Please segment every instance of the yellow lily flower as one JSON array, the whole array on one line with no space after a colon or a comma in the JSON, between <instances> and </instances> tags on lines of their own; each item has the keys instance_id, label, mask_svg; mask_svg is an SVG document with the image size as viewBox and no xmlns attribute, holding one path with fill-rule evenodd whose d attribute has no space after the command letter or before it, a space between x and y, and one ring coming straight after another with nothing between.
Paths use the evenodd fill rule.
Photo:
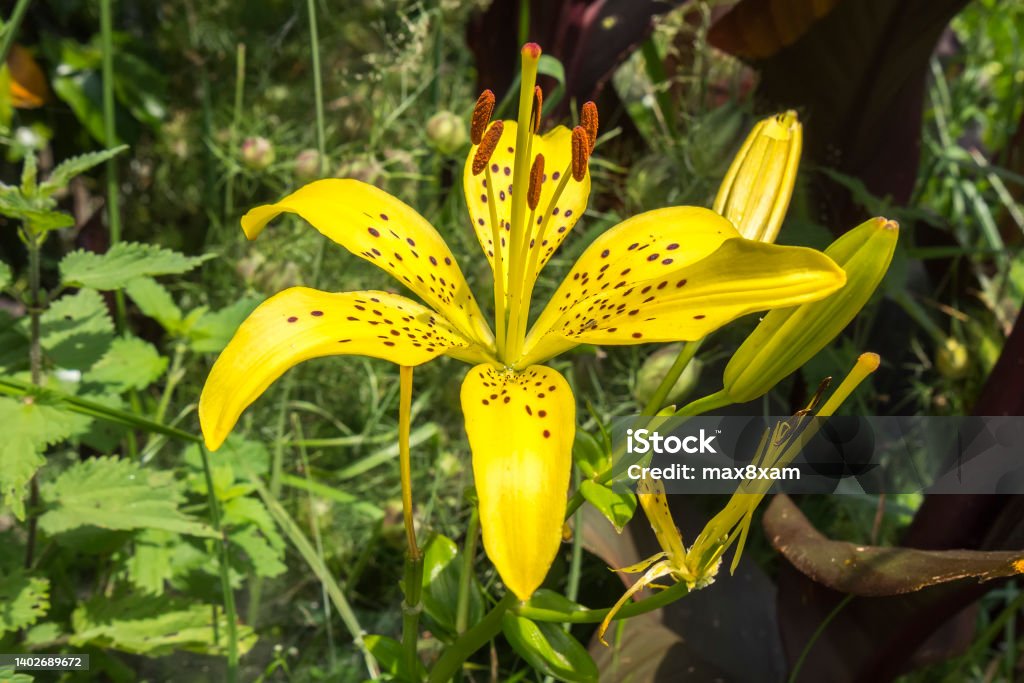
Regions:
<instances>
[{"instance_id":1,"label":"yellow lily flower","mask_svg":"<svg viewBox=\"0 0 1024 683\"><path fill-rule=\"evenodd\" d=\"M670 513L664 486L660 479L644 478L638 483L637 496L662 550L636 564L616 570L625 573L640 573L640 577L611 608L599 627L598 637L606 645L604 635L615 615L635 594L646 587L662 587L654 582L666 576L678 583L685 583L689 590L696 590L713 583L725 552L738 541L730 572L735 571L744 548L755 509L772 487L772 482L758 479L745 479L737 488L724 508L708 522L691 547L687 549ZM820 422L807 423L807 417L826 418L834 414L836 410L863 381L880 366L878 354L866 353L861 355L847 376L824 404L818 409L819 401L831 382L830 378L823 381L807 407L788 419L780 421L763 435L752 465L759 468L781 468L789 464L820 426Z\"/></svg>"},{"instance_id":2,"label":"yellow lily flower","mask_svg":"<svg viewBox=\"0 0 1024 683\"><path fill-rule=\"evenodd\" d=\"M524 600L541 584L559 548L570 475L576 401L565 377L541 363L579 344L631 344L698 339L741 315L820 299L844 285L845 275L829 258L815 250L766 244L743 239L727 220L704 208L678 207L653 211L631 218L597 238L583 254L527 333L530 303L536 277L585 210L590 186L588 160L597 138L597 113L593 103L584 104L580 126L539 135L541 93L535 85L540 48L532 43L523 48L518 121L489 121L495 97L485 91L474 112L463 184L471 220L494 275L496 333L492 332L453 255L439 233L412 208L377 188L349 178L315 181L276 203L255 208L241 219L246 236L254 240L271 220L283 213L297 214L330 239L391 274L424 302L385 292L330 293L298 287L277 294L258 307L241 326L214 365L200 399L199 418L208 448L219 448L243 411L285 371L301 361L326 355L359 354L414 367L444 354L475 365L463 381L461 396L476 485L484 547L507 587Z\"/></svg>"}]
</instances>

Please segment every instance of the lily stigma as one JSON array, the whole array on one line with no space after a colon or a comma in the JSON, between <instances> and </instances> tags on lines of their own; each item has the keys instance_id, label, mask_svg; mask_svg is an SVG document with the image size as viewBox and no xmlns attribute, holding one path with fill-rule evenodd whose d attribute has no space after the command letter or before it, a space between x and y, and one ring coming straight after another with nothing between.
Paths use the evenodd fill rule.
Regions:
<instances>
[{"instance_id":1,"label":"lily stigma","mask_svg":"<svg viewBox=\"0 0 1024 683\"><path fill-rule=\"evenodd\" d=\"M199 417L208 449L219 448L244 410L290 367L316 357L354 354L387 360L409 369L445 355L472 364L462 384L461 400L472 459L484 548L508 589L524 601L541 585L561 545L575 431L576 399L567 379L544 362L581 344L616 345L697 340L742 315L819 300L845 285L845 273L828 256L809 248L779 246L742 237L730 221L707 209L682 206L649 211L628 219L600 235L586 249L530 326L531 301L538 275L586 209L590 188L589 160L598 139L597 107L589 101L582 107L580 125L539 134L543 97L536 81L541 48L531 42L523 47L517 121L490 121L495 95L485 90L474 111L463 181L470 219L494 277L494 328L489 324L448 245L434 227L415 210L384 191L355 179L326 179L310 183L276 203L253 208L240 221L247 238L255 240L267 224L282 213L297 214L325 236L392 275L424 303L387 291L325 292L299 286L284 290L263 303L244 321L213 366L200 398Z\"/></svg>"}]
</instances>

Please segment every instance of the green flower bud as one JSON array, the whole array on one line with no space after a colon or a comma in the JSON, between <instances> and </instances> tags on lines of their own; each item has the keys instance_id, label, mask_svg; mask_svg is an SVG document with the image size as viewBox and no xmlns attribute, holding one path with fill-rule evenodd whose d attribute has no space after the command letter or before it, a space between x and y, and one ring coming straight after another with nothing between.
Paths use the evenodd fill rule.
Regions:
<instances>
[{"instance_id":1,"label":"green flower bud","mask_svg":"<svg viewBox=\"0 0 1024 683\"><path fill-rule=\"evenodd\" d=\"M275 151L271 142L265 138L261 137L249 137L243 141L240 152L242 161L245 166L253 170L264 170L270 166L274 161L275 157Z\"/></svg>"},{"instance_id":2,"label":"green flower bud","mask_svg":"<svg viewBox=\"0 0 1024 683\"><path fill-rule=\"evenodd\" d=\"M451 154L459 150L466 144L468 137L465 123L462 118L450 111L440 111L432 116L427 122L425 128L427 139L433 147L443 154Z\"/></svg>"},{"instance_id":3,"label":"green flower bud","mask_svg":"<svg viewBox=\"0 0 1024 683\"><path fill-rule=\"evenodd\" d=\"M660 349L649 356L638 371L634 391L634 396L641 405L645 405L652 397L665 376L673 365L682 348L682 344L673 344ZM701 360L694 358L688 364L666 396L664 403L669 404L678 403L691 394L697 385L702 367Z\"/></svg>"},{"instance_id":4,"label":"green flower bud","mask_svg":"<svg viewBox=\"0 0 1024 683\"><path fill-rule=\"evenodd\" d=\"M309 181L319 177L321 164L319 152L315 149L304 149L297 154L295 158L295 174L297 179L301 181Z\"/></svg>"},{"instance_id":5,"label":"green flower bud","mask_svg":"<svg viewBox=\"0 0 1024 683\"><path fill-rule=\"evenodd\" d=\"M898 237L898 224L883 218L874 218L847 232L823 252L845 271L848 280L841 289L824 299L795 307L774 310L768 313L732 357L724 373L724 391L734 403L746 402L765 394L780 381L803 365L836 337L865 305L883 278L893 257Z\"/></svg>"},{"instance_id":6,"label":"green flower bud","mask_svg":"<svg viewBox=\"0 0 1024 683\"><path fill-rule=\"evenodd\" d=\"M760 121L752 130L734 159L720 187L713 206L716 212L730 220L744 238L771 243L775 241L791 199L802 147L802 127L794 111L789 111Z\"/></svg>"},{"instance_id":7,"label":"green flower bud","mask_svg":"<svg viewBox=\"0 0 1024 683\"><path fill-rule=\"evenodd\" d=\"M936 352L935 361L938 371L945 377L951 379L961 379L968 375L970 367L970 357L967 347L957 339L949 336Z\"/></svg>"}]
</instances>

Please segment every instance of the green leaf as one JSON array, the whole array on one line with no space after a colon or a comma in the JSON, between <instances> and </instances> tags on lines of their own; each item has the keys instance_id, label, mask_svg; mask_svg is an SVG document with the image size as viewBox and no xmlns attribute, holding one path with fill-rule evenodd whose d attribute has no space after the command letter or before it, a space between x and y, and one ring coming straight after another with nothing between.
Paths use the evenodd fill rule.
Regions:
<instances>
[{"instance_id":1,"label":"green leaf","mask_svg":"<svg viewBox=\"0 0 1024 683\"><path fill-rule=\"evenodd\" d=\"M51 82L54 93L70 107L75 116L93 138L102 144L106 144L106 140L101 101L102 84L98 73L94 71L82 71L69 69L64 64L60 64L55 71L58 75ZM115 144L116 140L109 144Z\"/></svg>"},{"instance_id":2,"label":"green leaf","mask_svg":"<svg viewBox=\"0 0 1024 683\"><path fill-rule=\"evenodd\" d=\"M83 380L105 385L116 393L122 393L132 388L144 389L159 378L167 368L168 360L160 355L156 348L151 344L135 337L123 337L114 340L106 354L83 376Z\"/></svg>"},{"instance_id":3,"label":"green leaf","mask_svg":"<svg viewBox=\"0 0 1024 683\"><path fill-rule=\"evenodd\" d=\"M24 503L28 484L38 469L45 464L45 458L41 455L46 446L56 443L82 430L87 424L82 419L38 398L17 400L0 396L0 425L4 426L4 437L0 442L0 493L6 506L10 507L18 519L24 519L25 514Z\"/></svg>"},{"instance_id":4,"label":"green leaf","mask_svg":"<svg viewBox=\"0 0 1024 683\"><path fill-rule=\"evenodd\" d=\"M170 274L179 274L187 272L213 256L192 257L151 244L120 242L103 254L79 250L66 255L60 263L61 282L65 285L107 290L123 288L136 278Z\"/></svg>"},{"instance_id":5,"label":"green leaf","mask_svg":"<svg viewBox=\"0 0 1024 683\"><path fill-rule=\"evenodd\" d=\"M573 459L585 477L589 479L605 471L611 467L611 454L597 439L588 432L577 429L573 446Z\"/></svg>"},{"instance_id":6,"label":"green leaf","mask_svg":"<svg viewBox=\"0 0 1024 683\"><path fill-rule=\"evenodd\" d=\"M216 353L222 351L242 322L256 307L261 302L257 299L245 297L228 306L214 313L206 312L188 329L189 346L191 350L200 353Z\"/></svg>"},{"instance_id":7,"label":"green leaf","mask_svg":"<svg viewBox=\"0 0 1024 683\"><path fill-rule=\"evenodd\" d=\"M73 632L68 640L76 647L89 646L115 649L130 653L160 656L183 650L206 654L223 654L226 650L226 621L221 610L214 610L208 605L136 593L110 597L99 595L78 607L71 616ZM251 627L240 625L238 631L239 654L244 654L255 644L256 638ZM216 630L212 619L216 612L218 619ZM220 637L214 646L214 632Z\"/></svg>"},{"instance_id":8,"label":"green leaf","mask_svg":"<svg viewBox=\"0 0 1024 683\"><path fill-rule=\"evenodd\" d=\"M6 263L0 262L0 289L6 288L13 281L13 275L11 269Z\"/></svg>"},{"instance_id":9,"label":"green leaf","mask_svg":"<svg viewBox=\"0 0 1024 683\"><path fill-rule=\"evenodd\" d=\"M417 659L417 671L415 676L410 675L409 668L405 656L405 651L401 643L393 638L380 635L369 635L364 638L367 648L380 665L383 671L387 672L397 680L409 683L413 681L422 681L426 676L425 669Z\"/></svg>"},{"instance_id":10,"label":"green leaf","mask_svg":"<svg viewBox=\"0 0 1024 683\"><path fill-rule=\"evenodd\" d=\"M66 187L73 178L83 173L128 149L127 145L122 145L115 148L92 152L69 158L60 163L50 174L47 180L42 183L39 188L39 193L48 196Z\"/></svg>"},{"instance_id":11,"label":"green leaf","mask_svg":"<svg viewBox=\"0 0 1024 683\"><path fill-rule=\"evenodd\" d=\"M183 497L172 472L143 469L138 463L111 457L101 457L87 460L71 466L53 481L43 485L41 495L48 508L39 518L39 526L49 534L53 535L88 525L114 530L159 529L197 536L216 537L216 533L208 526L187 516L177 508Z\"/></svg>"},{"instance_id":12,"label":"green leaf","mask_svg":"<svg viewBox=\"0 0 1024 683\"><path fill-rule=\"evenodd\" d=\"M550 55L541 55L538 65L538 73L544 75L552 77L560 84L564 85L565 81L565 72L562 63L556 58Z\"/></svg>"},{"instance_id":13,"label":"green leaf","mask_svg":"<svg viewBox=\"0 0 1024 683\"><path fill-rule=\"evenodd\" d=\"M130 282L125 288L125 292L135 303L145 316L155 319L167 332L176 333L180 326L183 316L170 294L164 287L151 278L141 277Z\"/></svg>"},{"instance_id":14,"label":"green leaf","mask_svg":"<svg viewBox=\"0 0 1024 683\"><path fill-rule=\"evenodd\" d=\"M49 580L41 577L32 577L22 570L17 570L12 573L0 576L0 637L9 632L14 632L32 625L49 611Z\"/></svg>"},{"instance_id":15,"label":"green leaf","mask_svg":"<svg viewBox=\"0 0 1024 683\"><path fill-rule=\"evenodd\" d=\"M42 314L40 324L41 345L46 354L58 367L81 370L86 370L103 357L110 346L114 335L114 325L102 296L96 291L82 290L73 294L65 295L52 304L49 309ZM27 318L22 324L27 327Z\"/></svg>"},{"instance_id":16,"label":"green leaf","mask_svg":"<svg viewBox=\"0 0 1024 683\"><path fill-rule=\"evenodd\" d=\"M255 525L249 525L229 533L228 538L231 543L243 550L248 558L252 573L257 576L269 578L279 576L285 572L287 568L283 561L284 555L283 547L273 547Z\"/></svg>"},{"instance_id":17,"label":"green leaf","mask_svg":"<svg viewBox=\"0 0 1024 683\"><path fill-rule=\"evenodd\" d=\"M247 496L240 496L227 501L224 506L223 524L233 530L229 534L230 540L244 550L250 559L254 572L260 576L271 577L278 576L286 570L284 559L285 543L267 509L259 499Z\"/></svg>"},{"instance_id":18,"label":"green leaf","mask_svg":"<svg viewBox=\"0 0 1024 683\"><path fill-rule=\"evenodd\" d=\"M133 551L127 561L127 575L132 584L140 590L151 595L162 595L164 591L164 584L174 576L174 566L172 562L179 536L163 530L146 530L136 535Z\"/></svg>"},{"instance_id":19,"label":"green leaf","mask_svg":"<svg viewBox=\"0 0 1024 683\"><path fill-rule=\"evenodd\" d=\"M633 518L637 505L637 499L633 492L626 489L616 490L588 479L581 482L580 491L584 498L600 511L603 516L614 526L617 532L621 532L623 527Z\"/></svg>"},{"instance_id":20,"label":"green leaf","mask_svg":"<svg viewBox=\"0 0 1024 683\"><path fill-rule=\"evenodd\" d=\"M510 645L537 670L543 674L564 681L592 682L597 680L598 674L596 666L585 648L557 623L537 622L507 612L503 618L502 629Z\"/></svg>"},{"instance_id":21,"label":"green leaf","mask_svg":"<svg viewBox=\"0 0 1024 683\"><path fill-rule=\"evenodd\" d=\"M436 623L442 629L450 634L456 634L456 614L459 584L462 573L462 564L458 547L449 537L438 534L431 538L424 550L422 585L422 599L425 611ZM484 607L483 595L476 578L472 576L470 585L468 624L472 625L478 622L483 615Z\"/></svg>"}]
</instances>

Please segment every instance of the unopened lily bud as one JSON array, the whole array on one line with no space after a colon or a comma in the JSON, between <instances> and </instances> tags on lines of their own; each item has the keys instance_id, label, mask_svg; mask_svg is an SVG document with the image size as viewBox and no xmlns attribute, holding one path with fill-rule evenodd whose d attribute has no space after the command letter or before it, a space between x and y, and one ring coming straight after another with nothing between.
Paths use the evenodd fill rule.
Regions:
<instances>
[{"instance_id":1,"label":"unopened lily bud","mask_svg":"<svg viewBox=\"0 0 1024 683\"><path fill-rule=\"evenodd\" d=\"M309 181L315 179L320 176L321 163L319 151L315 149L304 149L297 154L295 158L295 175L298 180L303 181Z\"/></svg>"},{"instance_id":2,"label":"unopened lily bud","mask_svg":"<svg viewBox=\"0 0 1024 683\"><path fill-rule=\"evenodd\" d=\"M744 238L771 243L775 241L791 199L802 147L802 127L795 112L789 111L760 121L751 132L734 159L720 187L713 206L715 211L730 220Z\"/></svg>"},{"instance_id":3,"label":"unopened lily bud","mask_svg":"<svg viewBox=\"0 0 1024 683\"><path fill-rule=\"evenodd\" d=\"M242 161L245 166L253 170L264 170L270 166L275 160L275 151L271 142L263 137L249 137L243 141L240 152Z\"/></svg>"},{"instance_id":4,"label":"unopened lily bud","mask_svg":"<svg viewBox=\"0 0 1024 683\"><path fill-rule=\"evenodd\" d=\"M944 377L951 379L961 379L968 374L970 367L970 357L967 347L956 338L950 337L945 339L944 343L936 350L935 363L938 370Z\"/></svg>"},{"instance_id":5,"label":"unopened lily bud","mask_svg":"<svg viewBox=\"0 0 1024 683\"><path fill-rule=\"evenodd\" d=\"M823 252L845 271L847 280L843 287L826 298L810 303L769 312L732 357L724 372L724 390L734 403L746 402L765 394L780 381L806 363L837 336L865 305L882 280L893 257L898 237L898 224L883 218L874 218L847 232Z\"/></svg>"},{"instance_id":6,"label":"unopened lily bud","mask_svg":"<svg viewBox=\"0 0 1024 683\"><path fill-rule=\"evenodd\" d=\"M451 154L459 150L466 144L468 137L466 126L462 118L450 111L441 111L434 114L426 123L425 130L428 141L435 149L443 154Z\"/></svg>"}]
</instances>

